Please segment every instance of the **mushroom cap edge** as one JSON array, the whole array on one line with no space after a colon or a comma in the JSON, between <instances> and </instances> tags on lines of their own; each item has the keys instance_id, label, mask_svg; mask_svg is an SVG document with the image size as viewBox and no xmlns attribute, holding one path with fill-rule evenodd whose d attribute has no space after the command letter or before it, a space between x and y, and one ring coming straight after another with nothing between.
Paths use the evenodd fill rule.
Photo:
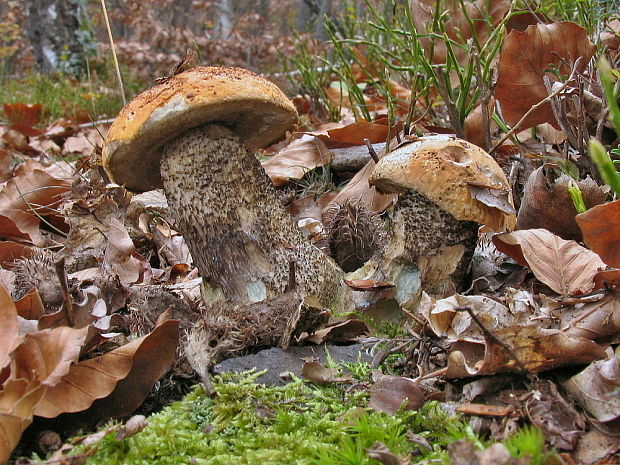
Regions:
<instances>
[{"instance_id":1,"label":"mushroom cap edge","mask_svg":"<svg viewBox=\"0 0 620 465\"><path fill-rule=\"evenodd\" d=\"M507 200L512 206L512 197L508 181L504 173L495 160L487 152L475 145L451 135L438 134L423 137L400 146L382 158L376 166L369 180L370 184L385 192L397 192L402 193L412 189L423 195L459 220L476 222L496 231L512 230L515 226L516 217L471 197L469 186L487 187L492 190L506 194Z\"/></svg>"},{"instance_id":2,"label":"mushroom cap edge","mask_svg":"<svg viewBox=\"0 0 620 465\"><path fill-rule=\"evenodd\" d=\"M159 165L163 146L188 129L212 122L221 124L233 130L252 149L260 148L278 140L297 121L297 112L293 104L275 84L247 70L240 68L211 66L207 67L197 67L171 77L165 82L150 88L138 95L121 110L109 130L102 149L102 164L110 179L130 190L140 192L162 187Z\"/></svg>"}]
</instances>

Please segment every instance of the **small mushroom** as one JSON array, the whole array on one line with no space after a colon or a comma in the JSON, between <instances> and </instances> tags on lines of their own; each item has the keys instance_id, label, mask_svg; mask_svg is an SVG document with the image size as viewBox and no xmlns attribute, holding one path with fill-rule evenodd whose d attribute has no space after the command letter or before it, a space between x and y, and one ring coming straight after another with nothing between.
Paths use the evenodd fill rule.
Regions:
<instances>
[{"instance_id":1,"label":"small mushroom","mask_svg":"<svg viewBox=\"0 0 620 465\"><path fill-rule=\"evenodd\" d=\"M403 143L379 161L368 181L383 192L403 194L397 203L391 217L391 227L386 247L361 268L349 275L347 279L371 279L396 283L395 301L404 308L414 310L423 291L445 296L459 290L464 286L470 261L476 244L480 225L499 231L514 228L515 214L508 182L503 172L491 156L475 145L448 135L429 135Z\"/></svg>"},{"instance_id":2,"label":"small mushroom","mask_svg":"<svg viewBox=\"0 0 620 465\"><path fill-rule=\"evenodd\" d=\"M304 295L315 295L323 306L330 306L343 295L342 272L335 263L306 240L278 201L275 189L252 151L280 139L298 118L292 103L274 84L242 68L198 67L174 76L139 95L122 109L109 131L102 153L103 166L111 179L130 190L140 192L163 187L171 210L203 279L203 296L206 301L234 300L240 303L256 302L282 294L288 282L289 262L296 262L299 291Z\"/></svg>"}]
</instances>

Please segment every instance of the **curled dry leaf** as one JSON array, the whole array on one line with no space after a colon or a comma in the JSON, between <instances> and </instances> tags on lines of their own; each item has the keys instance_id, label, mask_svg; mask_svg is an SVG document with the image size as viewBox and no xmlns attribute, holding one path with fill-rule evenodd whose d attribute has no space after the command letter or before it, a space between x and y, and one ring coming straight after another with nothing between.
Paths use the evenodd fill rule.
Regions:
<instances>
[{"instance_id":1,"label":"curled dry leaf","mask_svg":"<svg viewBox=\"0 0 620 465\"><path fill-rule=\"evenodd\" d=\"M525 313L515 314L502 304L484 296L465 296L457 294L444 299L435 300L427 294L423 293L419 309L420 314L424 316L435 334L452 342L459 340L463 341L480 342L484 340L483 332L466 311L458 311L458 308L469 307L486 329L492 331L512 325L525 323L530 315Z\"/></svg>"},{"instance_id":2,"label":"curled dry leaf","mask_svg":"<svg viewBox=\"0 0 620 465\"><path fill-rule=\"evenodd\" d=\"M448 365L446 375L447 379L495 374L502 372L527 372L536 373L562 366L571 366L589 363L606 357L604 349L594 342L581 338L568 335L560 331L544 329L537 326L512 326L493 332L495 339L490 338L485 334L485 344L463 341L458 341L452 345L448 358Z\"/></svg>"},{"instance_id":3,"label":"curled dry leaf","mask_svg":"<svg viewBox=\"0 0 620 465\"><path fill-rule=\"evenodd\" d=\"M11 378L37 379L41 384L50 387L57 385L69 371L72 364L77 361L87 335L87 328L76 329L68 327L58 327L60 328L48 329L39 331L25 335L24 340L13 352L13 359L11 363Z\"/></svg>"},{"instance_id":4,"label":"curled dry leaf","mask_svg":"<svg viewBox=\"0 0 620 465\"><path fill-rule=\"evenodd\" d=\"M20 339L18 335L18 320L16 307L12 299L4 286L0 284L0 370L8 364L11 359L10 355L13 351L20 343Z\"/></svg>"},{"instance_id":5,"label":"curled dry leaf","mask_svg":"<svg viewBox=\"0 0 620 465\"><path fill-rule=\"evenodd\" d=\"M610 358L593 363L587 367L581 372L567 380L563 385L567 390L590 415L600 422L606 423L620 418L620 349L617 348L615 354Z\"/></svg>"},{"instance_id":6,"label":"curled dry leaf","mask_svg":"<svg viewBox=\"0 0 620 465\"><path fill-rule=\"evenodd\" d=\"M576 181L564 174L553 180L553 173L541 166L531 173L525 185L517 220L517 229L530 229L543 228L567 240L582 240L582 235L575 219L576 212L571 198L568 189L575 182L582 194L586 207L589 208L602 203L606 200L608 193L599 186L589 177L584 180Z\"/></svg>"},{"instance_id":7,"label":"curled dry leaf","mask_svg":"<svg viewBox=\"0 0 620 465\"><path fill-rule=\"evenodd\" d=\"M18 443L24 430L29 426L32 421L34 408L44 394L46 389L44 385L24 379L17 379L11 378L4 383L0 396L0 463L5 463L9 458L13 449Z\"/></svg>"},{"instance_id":8,"label":"curled dry leaf","mask_svg":"<svg viewBox=\"0 0 620 465\"><path fill-rule=\"evenodd\" d=\"M498 250L508 255L524 266L529 266L535 277L559 294L568 295L579 293L586 293L593 289L594 285L593 277L601 269L605 269L605 265L597 254L579 245L575 242L565 240L544 229L529 229L495 235L492 239Z\"/></svg>"},{"instance_id":9,"label":"curled dry leaf","mask_svg":"<svg viewBox=\"0 0 620 465\"><path fill-rule=\"evenodd\" d=\"M59 216L57 209L61 202L61 195L69 190L69 185L68 181L57 179L40 169L34 169L9 180L0 194L0 234L6 238L24 239L40 246L44 245L44 240L39 230L40 216Z\"/></svg>"},{"instance_id":10,"label":"curled dry leaf","mask_svg":"<svg viewBox=\"0 0 620 465\"><path fill-rule=\"evenodd\" d=\"M359 121L342 127L331 129L327 131L328 137L320 135L321 139L325 141L328 147L332 148L334 146L364 145L367 138L370 143L376 143L385 142L389 134L390 130L388 125L375 122Z\"/></svg>"},{"instance_id":11,"label":"curled dry leaf","mask_svg":"<svg viewBox=\"0 0 620 465\"><path fill-rule=\"evenodd\" d=\"M343 321L331 324L331 325L316 331L311 335L305 338L304 340L315 344L323 344L327 342L335 344L344 344L356 341L359 337L369 333L369 330L366 324L360 320L351 319Z\"/></svg>"},{"instance_id":12,"label":"curled dry leaf","mask_svg":"<svg viewBox=\"0 0 620 465\"><path fill-rule=\"evenodd\" d=\"M404 410L417 410L422 407L425 401L425 394L421 387L411 379L397 376L383 376L371 387L370 394L369 407L377 411L383 412L394 416L402 406Z\"/></svg>"},{"instance_id":13,"label":"curled dry leaf","mask_svg":"<svg viewBox=\"0 0 620 465\"><path fill-rule=\"evenodd\" d=\"M495 87L495 98L500 102L504 118L509 125L514 126L531 107L546 98L548 94L543 78L546 74L552 81L557 80L557 73L567 76L572 72L567 63L572 66L579 57L583 58L577 71L583 71L597 48L589 39L587 31L576 24L568 22L559 23L530 25L524 32L512 30L505 40L499 58L498 78ZM547 103L529 115L519 128L523 130L542 123L555 121L551 105Z\"/></svg>"},{"instance_id":14,"label":"curled dry leaf","mask_svg":"<svg viewBox=\"0 0 620 465\"><path fill-rule=\"evenodd\" d=\"M322 140L313 135L305 134L300 138L293 141L283 150L262 163L262 167L270 178L275 186L281 186L287 184L291 178L296 179L301 179L309 171L317 167L328 164L331 160L331 154Z\"/></svg>"},{"instance_id":15,"label":"curled dry leaf","mask_svg":"<svg viewBox=\"0 0 620 465\"><path fill-rule=\"evenodd\" d=\"M606 264L616 268L620 268L620 199L612 202L596 206L585 212L577 215L576 220L583 233L583 237L585 242L593 251L597 253Z\"/></svg>"},{"instance_id":16,"label":"curled dry leaf","mask_svg":"<svg viewBox=\"0 0 620 465\"><path fill-rule=\"evenodd\" d=\"M109 418L129 414L139 406L157 380L166 372L173 360L178 340L178 320L167 320L159 325L149 334L98 357L75 364L56 386L48 390L40 403L36 406L35 414L50 419L66 412L81 412L91 407L87 416L99 419Z\"/></svg>"}]
</instances>

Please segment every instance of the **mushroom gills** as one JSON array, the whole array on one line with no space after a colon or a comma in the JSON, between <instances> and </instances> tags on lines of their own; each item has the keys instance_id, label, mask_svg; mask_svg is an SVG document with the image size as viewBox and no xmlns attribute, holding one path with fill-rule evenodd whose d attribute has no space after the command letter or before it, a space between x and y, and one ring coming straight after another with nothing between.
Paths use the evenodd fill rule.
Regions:
<instances>
[{"instance_id":1,"label":"mushroom gills","mask_svg":"<svg viewBox=\"0 0 620 465\"><path fill-rule=\"evenodd\" d=\"M185 238L195 263L202 275L204 295L217 300L230 300L246 303L256 302L282 294L288 281L289 263L292 259L297 265L299 290L303 295L315 295L323 306L331 306L342 294L342 272L333 261L305 239L278 200L275 189L255 156L231 130L219 124L209 124L187 130L164 147L160 170L164 188L170 207L178 222L178 228Z\"/></svg>"}]
</instances>

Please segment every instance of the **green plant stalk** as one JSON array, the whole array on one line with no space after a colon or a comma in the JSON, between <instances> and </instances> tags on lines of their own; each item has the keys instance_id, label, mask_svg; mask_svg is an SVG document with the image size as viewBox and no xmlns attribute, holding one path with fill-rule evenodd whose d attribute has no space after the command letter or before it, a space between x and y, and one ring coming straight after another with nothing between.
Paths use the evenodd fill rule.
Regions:
<instances>
[{"instance_id":1,"label":"green plant stalk","mask_svg":"<svg viewBox=\"0 0 620 465\"><path fill-rule=\"evenodd\" d=\"M614 87L611 68L609 62L603 57L601 57L598 62L598 67L605 96L610 113L610 119L615 129L616 134L620 136L620 108L618 104L617 97Z\"/></svg>"},{"instance_id":2,"label":"green plant stalk","mask_svg":"<svg viewBox=\"0 0 620 465\"><path fill-rule=\"evenodd\" d=\"M568 191L574 206L577 213L584 213L587 209L580 189L578 185L572 180L570 186L568 187Z\"/></svg>"},{"instance_id":3,"label":"green plant stalk","mask_svg":"<svg viewBox=\"0 0 620 465\"><path fill-rule=\"evenodd\" d=\"M620 175L617 171L615 165L602 144L598 141L592 138L589 143L589 151L591 159L595 163L604 182L609 185L616 196L620 196Z\"/></svg>"}]
</instances>

